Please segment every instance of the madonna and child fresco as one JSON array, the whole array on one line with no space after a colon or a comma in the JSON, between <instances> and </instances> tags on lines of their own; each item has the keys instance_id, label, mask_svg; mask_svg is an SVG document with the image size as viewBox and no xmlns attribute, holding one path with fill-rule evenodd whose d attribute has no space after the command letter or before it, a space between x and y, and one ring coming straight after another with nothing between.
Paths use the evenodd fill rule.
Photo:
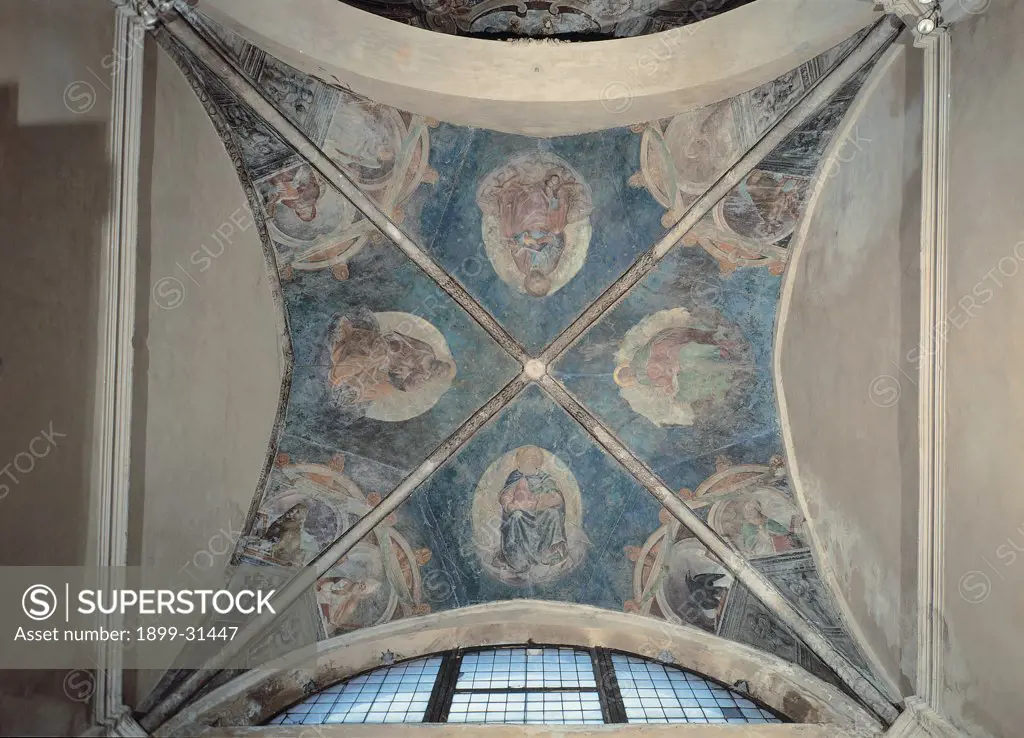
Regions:
<instances>
[{"instance_id":1,"label":"madonna and child fresco","mask_svg":"<svg viewBox=\"0 0 1024 738\"><path fill-rule=\"evenodd\" d=\"M338 405L360 408L367 418L395 422L415 417L429 410L449 388L457 370L444 337L439 330L422 318L404 312L385 312L373 313L366 309L338 318L330 348L330 367L327 378L331 396Z\"/></svg>"},{"instance_id":2,"label":"madonna and child fresco","mask_svg":"<svg viewBox=\"0 0 1024 738\"><path fill-rule=\"evenodd\" d=\"M478 554L485 570L506 583L520 585L541 584L555 580L577 566L582 559L587 543L581 524L582 514L579 488L570 470L558 457L536 446L524 446L507 453L490 465L479 482L473 503L474 538Z\"/></svg>"},{"instance_id":3,"label":"madonna and child fresco","mask_svg":"<svg viewBox=\"0 0 1024 738\"><path fill-rule=\"evenodd\" d=\"M545 152L531 152L516 157L482 179L477 191L477 203L483 215L482 236L487 254L498 276L509 285L531 297L543 297L558 291L580 270L585 260L592 233L589 217L593 207L590 189L575 170L559 156Z\"/></svg>"}]
</instances>

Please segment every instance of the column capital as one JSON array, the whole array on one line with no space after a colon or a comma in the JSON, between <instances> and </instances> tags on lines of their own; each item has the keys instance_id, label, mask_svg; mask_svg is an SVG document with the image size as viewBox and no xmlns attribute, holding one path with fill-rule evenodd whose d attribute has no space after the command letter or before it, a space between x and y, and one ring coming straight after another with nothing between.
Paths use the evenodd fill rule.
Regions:
<instances>
[{"instance_id":1,"label":"column capital","mask_svg":"<svg viewBox=\"0 0 1024 738\"><path fill-rule=\"evenodd\" d=\"M83 738L145 738L149 735L136 720L132 711L128 706L122 705L120 709L99 724L95 724L83 734Z\"/></svg>"},{"instance_id":2,"label":"column capital","mask_svg":"<svg viewBox=\"0 0 1024 738\"><path fill-rule=\"evenodd\" d=\"M138 18L144 27L148 30L156 27L160 22L162 17L174 10L174 0L110 0L118 9L127 14ZM195 4L193 1L188 4Z\"/></svg>"},{"instance_id":3,"label":"column capital","mask_svg":"<svg viewBox=\"0 0 1024 738\"><path fill-rule=\"evenodd\" d=\"M942 715L936 711L923 700L915 696L906 698L904 711L896 721L885 734L883 738L963 738L962 734Z\"/></svg>"},{"instance_id":4,"label":"column capital","mask_svg":"<svg viewBox=\"0 0 1024 738\"><path fill-rule=\"evenodd\" d=\"M924 48L934 42L938 35L948 32L948 25L943 16L939 0L875 0L875 6L885 12L898 16L911 29L915 39L914 45L919 48Z\"/></svg>"}]
</instances>

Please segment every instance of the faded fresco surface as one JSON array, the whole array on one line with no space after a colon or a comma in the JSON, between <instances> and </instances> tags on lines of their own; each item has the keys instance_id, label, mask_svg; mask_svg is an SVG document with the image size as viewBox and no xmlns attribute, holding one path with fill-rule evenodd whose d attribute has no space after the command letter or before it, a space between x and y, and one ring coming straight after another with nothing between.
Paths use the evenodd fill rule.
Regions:
<instances>
[{"instance_id":1,"label":"faded fresco surface","mask_svg":"<svg viewBox=\"0 0 1024 738\"><path fill-rule=\"evenodd\" d=\"M522 350L515 358L480 323L201 65L176 51L224 136L259 216L269 261L278 276L289 363L286 393L266 472L236 558L265 566L301 567L339 539L522 371L524 358L537 356L657 242L690 206L858 42L856 38L763 87L699 111L630 128L545 140L464 128L391 109L298 73L222 29L204 23L265 93L411 240L465 290ZM829 142L864 78L864 69L752 171L639 282L551 363L548 373L721 537L752 563L869 678L874 678L815 567L802 513L788 483L771 370L775 317L788 251ZM483 425L317 583L315 619L324 638L402 618L496 600L534 598L584 603L693 626L776 653L830 680L832 676L633 475L539 385L529 384Z\"/></svg>"},{"instance_id":2,"label":"faded fresco surface","mask_svg":"<svg viewBox=\"0 0 1024 738\"><path fill-rule=\"evenodd\" d=\"M567 0L554 5L547 2L493 2L489 0L457 0L453 2L439 2L435 0L340 0L354 7L417 27L449 34L496 38L536 37L558 37L585 40L643 35L681 27L704 20L746 4L754 0L676 0L672 2L661 0Z\"/></svg>"}]
</instances>

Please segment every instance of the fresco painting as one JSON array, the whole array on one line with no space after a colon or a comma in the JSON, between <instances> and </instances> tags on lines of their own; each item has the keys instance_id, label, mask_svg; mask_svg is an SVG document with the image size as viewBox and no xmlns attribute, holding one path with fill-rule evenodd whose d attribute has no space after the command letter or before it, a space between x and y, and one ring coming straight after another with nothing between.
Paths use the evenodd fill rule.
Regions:
<instances>
[{"instance_id":1,"label":"fresco painting","mask_svg":"<svg viewBox=\"0 0 1024 738\"><path fill-rule=\"evenodd\" d=\"M678 494L711 528L747 558L768 556L807 548L802 532L803 519L786 485L785 466L781 458L775 457L766 464L733 464L723 455L716 460L717 471L693 490L684 488ZM634 597L624 605L626 610L655 615L674 622L685 622L717 634L728 606L728 596L734 582L730 573L695 536L666 512L660 517L661 526L651 534L642 545L626 546L626 557L634 563Z\"/></svg>"},{"instance_id":2,"label":"fresco painting","mask_svg":"<svg viewBox=\"0 0 1024 738\"><path fill-rule=\"evenodd\" d=\"M376 103L346 91L339 91L338 100L325 139L323 149L332 160L398 224L403 220L403 205L422 183L436 183L437 173L429 165L430 140L429 129L438 126L437 122Z\"/></svg>"},{"instance_id":3,"label":"fresco painting","mask_svg":"<svg viewBox=\"0 0 1024 738\"><path fill-rule=\"evenodd\" d=\"M770 488L759 488L744 499L731 499L718 502L709 510L709 524L747 557L770 555L805 548L802 530L804 521L794 502L778 491Z\"/></svg>"},{"instance_id":4,"label":"fresco painting","mask_svg":"<svg viewBox=\"0 0 1024 738\"><path fill-rule=\"evenodd\" d=\"M291 280L294 269L317 269L330 268L336 277L348 278L347 261L371 239L381 241L380 235L346 198L341 195L307 164L297 164L256 183L263 198L268 227L272 233L279 257L281 274L284 279Z\"/></svg>"},{"instance_id":5,"label":"fresco painting","mask_svg":"<svg viewBox=\"0 0 1024 738\"><path fill-rule=\"evenodd\" d=\"M565 572L579 565L590 542L583 531L580 490L572 473L562 460L547 450L531 445L521 447L508 452L489 466L478 484L472 503L473 529L481 564L488 573L507 583L524 585L545 583L556 580ZM495 519L500 520L497 536L492 535Z\"/></svg>"},{"instance_id":6,"label":"fresco painting","mask_svg":"<svg viewBox=\"0 0 1024 738\"><path fill-rule=\"evenodd\" d=\"M666 212L662 222L667 228L680 219L687 208L724 174L826 74L864 37L861 32L847 41L773 80L740 95L666 119L638 125L642 138L639 170L630 178L631 185L645 188Z\"/></svg>"},{"instance_id":7,"label":"fresco painting","mask_svg":"<svg viewBox=\"0 0 1024 738\"><path fill-rule=\"evenodd\" d=\"M536 356L619 278L858 41L857 37L761 88L676 118L578 136L542 139L464 128L385 107L301 74L209 21L202 21L266 94L373 202L520 344L527 356ZM523 369L467 312L200 63L178 49L239 170L257 213L267 256L277 273L287 359L286 394L264 483L235 559L288 570L305 565L372 509ZM789 487L772 380L772 345L782 273L827 143L864 78L862 72L742 179L649 273L549 366L549 373L720 536L760 570L865 673L871 673L815 567L802 512ZM405 617L498 600L530 598L577 602L683 624L769 650L831 680L831 674L696 538L539 385L530 383L317 582L310 614L324 639Z\"/></svg>"},{"instance_id":8,"label":"fresco painting","mask_svg":"<svg viewBox=\"0 0 1024 738\"><path fill-rule=\"evenodd\" d=\"M633 410L657 425L693 425L697 413L711 414L741 380L740 375L753 373L749 350L737 329L715 319L717 314L696 318L681 307L657 312L647 317L625 334L616 354L613 378L621 394Z\"/></svg>"},{"instance_id":9,"label":"fresco painting","mask_svg":"<svg viewBox=\"0 0 1024 738\"><path fill-rule=\"evenodd\" d=\"M626 546L625 555L634 565L633 596L623 604L624 611L659 617L674 623L684 623L716 634L733 578L728 571L691 532L673 518L662 516L663 524L649 536L642 546Z\"/></svg>"},{"instance_id":10,"label":"fresco painting","mask_svg":"<svg viewBox=\"0 0 1024 738\"><path fill-rule=\"evenodd\" d=\"M365 495L343 471L344 457L339 456L328 464L284 464L280 466L274 489L264 498L243 549L243 555L258 561L281 566L299 566L306 564L372 508L366 501Z\"/></svg>"},{"instance_id":11,"label":"fresco painting","mask_svg":"<svg viewBox=\"0 0 1024 738\"><path fill-rule=\"evenodd\" d=\"M841 681L815 654L742 584L738 584L731 590L728 612L724 613L718 631L719 635L776 655L800 666L816 676L836 686L841 686Z\"/></svg>"},{"instance_id":12,"label":"fresco painting","mask_svg":"<svg viewBox=\"0 0 1024 738\"><path fill-rule=\"evenodd\" d=\"M550 139L538 139L442 124L431 136L431 164L439 174L428 198L424 187L414 204L420 216L409 232L530 354L537 354L555 338L664 233L657 204L643 191L628 186L629 175L639 157L640 138L628 128Z\"/></svg>"},{"instance_id":13,"label":"fresco painting","mask_svg":"<svg viewBox=\"0 0 1024 738\"><path fill-rule=\"evenodd\" d=\"M303 272L286 285L284 296L289 312L295 363L285 425L289 432L316 443L371 459L390 467L410 471L516 374L519 367L454 301L389 241L356 255L351 263L355 268L348 280L338 281L325 271Z\"/></svg>"},{"instance_id":14,"label":"fresco painting","mask_svg":"<svg viewBox=\"0 0 1024 738\"><path fill-rule=\"evenodd\" d=\"M701 249L677 248L552 365L552 374L673 489L695 488L716 470L716 459L724 452L735 458L766 459L783 452L771 375L772 343L780 280L765 269L746 268L724 278L711 255Z\"/></svg>"},{"instance_id":15,"label":"fresco painting","mask_svg":"<svg viewBox=\"0 0 1024 738\"><path fill-rule=\"evenodd\" d=\"M642 125L641 168L629 179L632 186L645 188L665 211L661 221L667 227L679 220L689 207L798 103L800 99L865 36L866 30L769 83L730 99L667 119ZM788 243L798 221L814 174L838 124L866 75L866 70L856 75L806 123L791 134L682 239L684 245L702 248L715 258L722 272L727 274L742 266L766 267L772 274L781 275L788 260Z\"/></svg>"},{"instance_id":16,"label":"fresco painting","mask_svg":"<svg viewBox=\"0 0 1024 738\"><path fill-rule=\"evenodd\" d=\"M659 505L619 463L593 441L544 391L530 386L476 434L466 447L440 468L399 508L421 522L434 555L425 574L434 610L500 599L541 598L572 601L619 609L631 590L631 568L618 554L626 543L658 523Z\"/></svg>"},{"instance_id":17,"label":"fresco painting","mask_svg":"<svg viewBox=\"0 0 1024 738\"><path fill-rule=\"evenodd\" d=\"M422 0L403 2L399 0L340 0L359 9L420 28L449 34L491 37L504 39L511 37L560 37L575 40L592 40L642 35L684 26L742 6L753 0L717 0L713 4L702 0L681 0L672 3L654 2L650 0L593 0L561 4L556 12L551 12L547 5L512 5L476 0L463 0L451 3Z\"/></svg>"},{"instance_id":18,"label":"fresco painting","mask_svg":"<svg viewBox=\"0 0 1024 738\"><path fill-rule=\"evenodd\" d=\"M429 410L450 387L458 370L442 333L423 318L404 312L386 312L374 313L364 309L352 316L344 315L339 318L332 336L328 382L334 401L342 406L365 406L365 416L378 420L396 422L413 418Z\"/></svg>"},{"instance_id":19,"label":"fresco painting","mask_svg":"<svg viewBox=\"0 0 1024 738\"><path fill-rule=\"evenodd\" d=\"M544 297L557 291L577 273L585 261L592 231L589 218L592 208L592 196L585 182L568 164L555 155L533 152L515 158L485 177L478 188L477 203L483 213L482 238L493 268L501 279L523 293L535 297Z\"/></svg>"},{"instance_id":20,"label":"fresco painting","mask_svg":"<svg viewBox=\"0 0 1024 738\"><path fill-rule=\"evenodd\" d=\"M279 454L269 490L257 512L248 534L241 541L240 560L248 564L285 567L297 567L308 563L381 502L381 492L362 490L349 475L361 471L357 459L354 471L347 468L345 455L337 454L325 463L294 462L288 454ZM430 611L424 602L420 567L429 562L432 554L429 548L414 545L405 532L409 525L393 512L366 538L362 540L317 582L315 593L323 636L327 637L351 630Z\"/></svg>"},{"instance_id":21,"label":"fresco painting","mask_svg":"<svg viewBox=\"0 0 1024 738\"><path fill-rule=\"evenodd\" d=\"M430 613L430 606L425 602L421 567L428 563L432 556L431 549L423 547L414 548L392 517L373 531L370 536L361 540L316 583L315 591L325 638L330 637L364 627L386 623L396 619Z\"/></svg>"},{"instance_id":22,"label":"fresco painting","mask_svg":"<svg viewBox=\"0 0 1024 738\"><path fill-rule=\"evenodd\" d=\"M347 93L339 92L331 121L324 136L323 150L362 191L370 197L393 222L402 224L405 204L422 183L436 182L437 174L429 165L429 128L421 117L405 115ZM329 269L337 279L348 279L350 260L367 244L380 244L385 240L368 219L308 164L301 163L272 174L256 184L263 198L270 227L282 257L281 274L284 279L292 278L294 270Z\"/></svg>"}]
</instances>

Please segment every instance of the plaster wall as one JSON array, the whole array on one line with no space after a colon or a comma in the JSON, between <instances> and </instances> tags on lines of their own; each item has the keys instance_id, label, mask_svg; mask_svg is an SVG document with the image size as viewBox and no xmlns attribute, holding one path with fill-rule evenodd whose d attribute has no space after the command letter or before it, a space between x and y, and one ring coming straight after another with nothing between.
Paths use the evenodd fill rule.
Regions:
<instances>
[{"instance_id":1,"label":"plaster wall","mask_svg":"<svg viewBox=\"0 0 1024 738\"><path fill-rule=\"evenodd\" d=\"M114 18L108 3L100 0L5 0L0 6L0 239L5 264L0 271L0 452L0 565L80 565L93 559L89 525L97 347L99 336L100 269L109 192L107 153L110 57ZM64 671L25 670L0 672L0 735L74 735L87 725L88 681L73 680L79 688L67 690Z\"/></svg>"},{"instance_id":2,"label":"plaster wall","mask_svg":"<svg viewBox=\"0 0 1024 738\"><path fill-rule=\"evenodd\" d=\"M1024 686L1024 641L1019 633L1024 610L1024 502L1017 465L1024 428L1024 391L1019 372L1022 356L1019 317L1024 309L1024 280L1019 272L1024 256L1024 224L1020 205L1024 192L1020 178L1024 157L1019 135L1024 106L1020 91L1024 76L1024 49L1019 40L1024 28L1024 5L998 0L952 29L952 47L949 252L946 325L947 357L945 607L948 647L945 658L944 712L969 735L1002 738L1019 735L1024 713L1020 695Z\"/></svg>"},{"instance_id":3,"label":"plaster wall","mask_svg":"<svg viewBox=\"0 0 1024 738\"><path fill-rule=\"evenodd\" d=\"M897 44L884 56L861 91L817 177L818 189L802 227L783 297L777 341L780 391L793 475L826 573L845 602L847 618L885 675L905 694L913 693L916 559L916 380L916 368L907 354L918 344L918 265L920 202L921 73L918 50Z\"/></svg>"},{"instance_id":4,"label":"plaster wall","mask_svg":"<svg viewBox=\"0 0 1024 738\"><path fill-rule=\"evenodd\" d=\"M277 329L278 321L259 236L233 165L206 112L179 69L154 43L147 49L147 140L142 177L142 214L137 315L136 394L134 408L132 550L138 564L188 576L222 571L230 560L263 467L279 397L283 367ZM159 674L139 674L135 704L145 696Z\"/></svg>"}]
</instances>

